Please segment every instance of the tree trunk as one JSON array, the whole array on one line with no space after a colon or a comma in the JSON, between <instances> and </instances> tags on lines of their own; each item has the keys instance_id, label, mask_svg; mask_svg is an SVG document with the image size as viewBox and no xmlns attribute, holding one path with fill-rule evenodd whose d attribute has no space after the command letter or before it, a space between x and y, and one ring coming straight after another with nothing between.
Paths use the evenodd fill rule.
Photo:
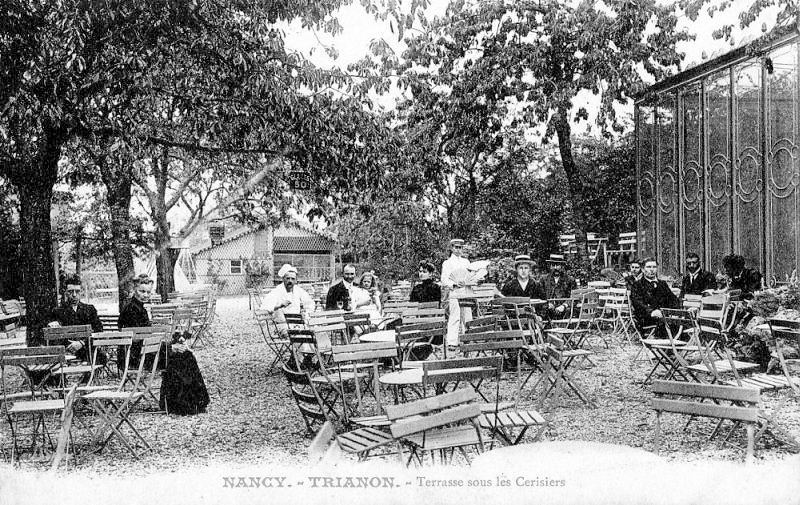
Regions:
<instances>
[{"instance_id":1,"label":"tree trunk","mask_svg":"<svg viewBox=\"0 0 800 505\"><path fill-rule=\"evenodd\" d=\"M26 302L27 322L27 331L26 340L29 346L40 345L42 341L41 330L57 303L56 277L53 264L53 254L51 230L51 200L57 175L57 164L60 153L60 143L48 137L42 148L44 152L34 161L16 174L12 180L19 191L22 271L24 281L22 291Z\"/></svg>"},{"instance_id":2,"label":"tree trunk","mask_svg":"<svg viewBox=\"0 0 800 505\"><path fill-rule=\"evenodd\" d=\"M133 290L133 280L135 275L133 253L130 237L131 230L130 223L130 208L132 180L129 167L124 167L121 162L116 166L109 166L104 156L98 163L101 168L102 179L107 188L107 200L111 215L111 231L115 264L118 280L118 307L121 312Z\"/></svg>"},{"instance_id":3,"label":"tree trunk","mask_svg":"<svg viewBox=\"0 0 800 505\"><path fill-rule=\"evenodd\" d=\"M167 247L159 249L156 262L158 281L158 291L162 297L162 301L167 302L167 294L175 291L174 276L174 269L181 249L175 249L169 248L169 242L167 242Z\"/></svg>"},{"instance_id":4,"label":"tree trunk","mask_svg":"<svg viewBox=\"0 0 800 505\"><path fill-rule=\"evenodd\" d=\"M564 108L560 108L553 118L555 129L557 134L559 151L562 159L562 164L568 183L573 212L573 221L575 228L576 243L579 262L588 259L588 253L586 233L586 223L585 208L583 200L583 180L572 155L571 128L569 122L569 111Z\"/></svg>"},{"instance_id":5,"label":"tree trunk","mask_svg":"<svg viewBox=\"0 0 800 505\"><path fill-rule=\"evenodd\" d=\"M82 228L78 228L76 232L75 239L75 259L76 265L75 270L75 274L80 277L82 269L82 243L83 239L82 234L83 231Z\"/></svg>"}]
</instances>

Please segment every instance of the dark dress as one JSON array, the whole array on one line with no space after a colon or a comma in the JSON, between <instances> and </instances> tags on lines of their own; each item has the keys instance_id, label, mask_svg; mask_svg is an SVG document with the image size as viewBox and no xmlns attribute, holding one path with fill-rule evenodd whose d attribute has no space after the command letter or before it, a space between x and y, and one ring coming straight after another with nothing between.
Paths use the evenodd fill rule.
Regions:
<instances>
[{"instance_id":1,"label":"dark dress","mask_svg":"<svg viewBox=\"0 0 800 505\"><path fill-rule=\"evenodd\" d=\"M341 300L343 308L347 308L350 303L350 297L349 292L342 281L340 281L329 288L326 298L326 310L334 310L338 309L337 302Z\"/></svg>"},{"instance_id":2,"label":"dark dress","mask_svg":"<svg viewBox=\"0 0 800 505\"><path fill-rule=\"evenodd\" d=\"M702 295L704 291L716 289L716 279L713 273L701 269L698 271L696 276L692 280L689 273L683 276L681 286L681 291L680 298L687 294L698 295Z\"/></svg>"},{"instance_id":3,"label":"dark dress","mask_svg":"<svg viewBox=\"0 0 800 505\"><path fill-rule=\"evenodd\" d=\"M121 330L125 328L138 327L146 327L151 325L148 313L142 302L132 296L126 304L120 314L118 321L118 326ZM132 368L138 367L140 359L142 345L142 341L135 341L131 347L130 352L130 359L129 366ZM125 366L125 354L124 347L120 346L117 353L117 363L119 370L123 370Z\"/></svg>"},{"instance_id":4,"label":"dark dress","mask_svg":"<svg viewBox=\"0 0 800 505\"><path fill-rule=\"evenodd\" d=\"M170 345L168 364L162 375L159 404L161 409L170 414L185 415L192 415L205 412L207 406L210 401L206 386L195 357L191 351L173 352Z\"/></svg>"},{"instance_id":5,"label":"dark dress","mask_svg":"<svg viewBox=\"0 0 800 505\"><path fill-rule=\"evenodd\" d=\"M412 302L418 302L422 303L429 302L441 302L441 287L431 279L427 279L415 285L411 291L409 300Z\"/></svg>"},{"instance_id":6,"label":"dark dress","mask_svg":"<svg viewBox=\"0 0 800 505\"><path fill-rule=\"evenodd\" d=\"M631 302L637 326L641 331L644 327L651 326L657 326L657 336L662 338L666 337L661 321L652 317L651 313L655 310L662 308L678 308L680 303L665 281L658 279L652 281L647 279L644 276L634 283L631 292Z\"/></svg>"},{"instance_id":7,"label":"dark dress","mask_svg":"<svg viewBox=\"0 0 800 505\"><path fill-rule=\"evenodd\" d=\"M730 280L729 289L732 290L741 290L742 294L742 299L752 299L754 291L759 291L761 288L762 275L754 269L744 268L739 274Z\"/></svg>"},{"instance_id":8,"label":"dark dress","mask_svg":"<svg viewBox=\"0 0 800 505\"><path fill-rule=\"evenodd\" d=\"M515 277L504 284L501 290L501 295L508 297L523 297L539 299L544 299L544 293L538 284L530 277L524 290L519 282L518 278Z\"/></svg>"},{"instance_id":9,"label":"dark dress","mask_svg":"<svg viewBox=\"0 0 800 505\"><path fill-rule=\"evenodd\" d=\"M72 306L68 304L63 304L54 310L51 314L50 320L56 321L62 326L85 325L90 325L93 332L103 332L103 326L93 305L78 302L77 307L73 310ZM83 347L75 353L76 358L82 361L90 361L91 357L89 354L89 338L83 340ZM98 351L98 364L104 365L107 359L106 354ZM66 339L57 344L67 346L71 343Z\"/></svg>"}]
</instances>

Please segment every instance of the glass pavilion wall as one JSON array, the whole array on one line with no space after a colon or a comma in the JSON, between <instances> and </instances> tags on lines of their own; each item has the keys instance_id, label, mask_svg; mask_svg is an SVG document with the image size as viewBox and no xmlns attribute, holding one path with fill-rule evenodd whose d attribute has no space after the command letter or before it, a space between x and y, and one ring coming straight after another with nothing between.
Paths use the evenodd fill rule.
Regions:
<instances>
[{"instance_id":1,"label":"glass pavilion wall","mask_svg":"<svg viewBox=\"0 0 800 505\"><path fill-rule=\"evenodd\" d=\"M799 36L795 33L759 51L741 49L738 53L724 56L653 86L647 96L636 104L639 248L641 257L656 256L665 275L677 275L683 271L684 257L689 252L697 252L713 273L721 269L721 257L732 252L744 255L748 265L758 269L770 280L784 281L799 265L800 253L800 189L800 148L798 134L800 83L798 79Z\"/></svg>"}]
</instances>

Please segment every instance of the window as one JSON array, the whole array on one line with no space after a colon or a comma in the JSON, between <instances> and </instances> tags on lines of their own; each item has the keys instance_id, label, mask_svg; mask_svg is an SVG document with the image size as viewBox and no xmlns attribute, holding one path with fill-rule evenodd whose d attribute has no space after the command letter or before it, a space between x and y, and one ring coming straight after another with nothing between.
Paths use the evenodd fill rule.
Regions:
<instances>
[{"instance_id":1,"label":"window","mask_svg":"<svg viewBox=\"0 0 800 505\"><path fill-rule=\"evenodd\" d=\"M211 246L216 246L224 240L225 234L225 229L224 225L213 225L209 227L209 234L211 241Z\"/></svg>"},{"instance_id":2,"label":"window","mask_svg":"<svg viewBox=\"0 0 800 505\"><path fill-rule=\"evenodd\" d=\"M230 273L233 274L241 274L242 272L242 260L231 260L230 263Z\"/></svg>"}]
</instances>

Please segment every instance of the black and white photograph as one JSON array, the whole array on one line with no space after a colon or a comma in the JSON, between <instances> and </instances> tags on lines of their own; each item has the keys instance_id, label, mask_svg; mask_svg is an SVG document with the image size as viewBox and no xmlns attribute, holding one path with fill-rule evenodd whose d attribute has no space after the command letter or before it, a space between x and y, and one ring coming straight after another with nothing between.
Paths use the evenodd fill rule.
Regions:
<instances>
[{"instance_id":1,"label":"black and white photograph","mask_svg":"<svg viewBox=\"0 0 800 505\"><path fill-rule=\"evenodd\" d=\"M118 504L392 504L800 504L800 1L779 0L0 0L0 504L85 504L87 499L109 499Z\"/></svg>"}]
</instances>

